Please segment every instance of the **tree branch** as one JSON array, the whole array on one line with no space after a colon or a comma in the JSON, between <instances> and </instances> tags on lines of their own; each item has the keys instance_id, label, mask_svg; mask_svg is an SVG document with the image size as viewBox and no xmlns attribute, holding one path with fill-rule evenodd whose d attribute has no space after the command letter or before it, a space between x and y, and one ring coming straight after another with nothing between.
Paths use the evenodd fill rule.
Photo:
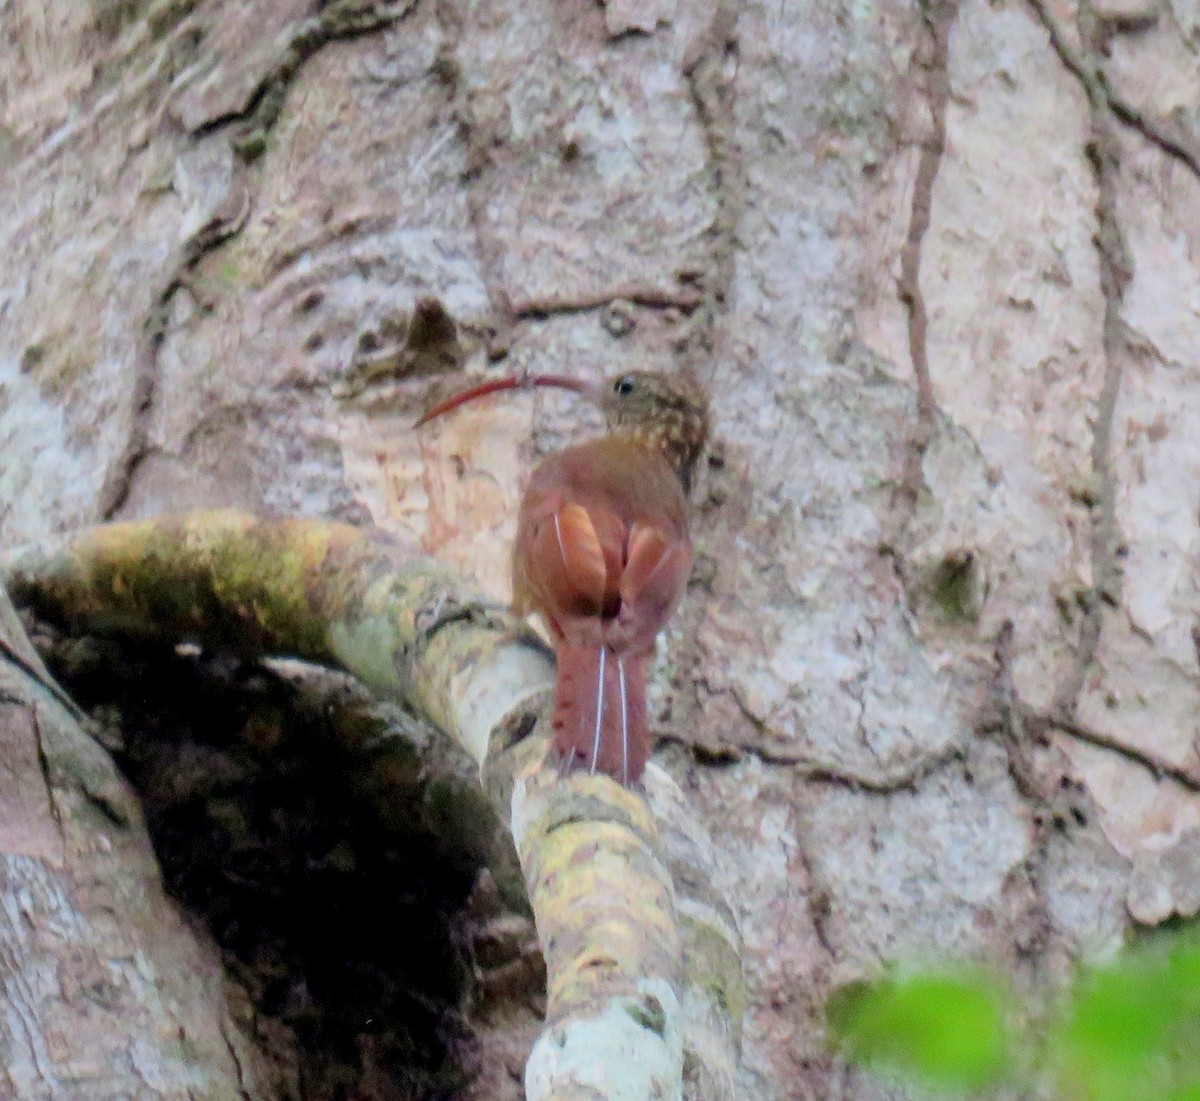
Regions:
<instances>
[{"instance_id":1,"label":"tree branch","mask_svg":"<svg viewBox=\"0 0 1200 1101\"><path fill-rule=\"evenodd\" d=\"M97 527L15 552L0 562L0 575L13 597L47 618L87 630L196 641L253 655L287 654L340 666L380 694L416 709L457 741L479 763L483 787L516 842L548 969L547 1025L526 1066L528 1101L580 1097L684 1097L684 1065L688 1068L688 1096L714 1101L732 1097L742 1003L740 945L729 908L709 890L709 842L674 784L657 768L647 773L645 798L599 776L561 777L548 755L549 737L541 717L553 679L553 664L544 646L520 621L466 593L460 580L428 561L410 559L379 531L317 521L265 520L230 511Z\"/></svg>"}]
</instances>

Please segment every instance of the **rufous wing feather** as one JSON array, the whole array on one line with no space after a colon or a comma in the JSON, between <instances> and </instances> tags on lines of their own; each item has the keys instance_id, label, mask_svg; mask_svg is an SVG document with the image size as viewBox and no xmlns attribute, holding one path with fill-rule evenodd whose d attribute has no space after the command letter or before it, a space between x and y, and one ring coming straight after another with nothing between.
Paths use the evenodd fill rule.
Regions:
<instances>
[{"instance_id":1,"label":"rufous wing feather","mask_svg":"<svg viewBox=\"0 0 1200 1101\"><path fill-rule=\"evenodd\" d=\"M603 605L607 584L606 562L594 525L587 511L579 505L568 504L543 519L535 531L530 549L530 573L536 577L544 603L560 614L598 614Z\"/></svg>"},{"instance_id":2,"label":"rufous wing feather","mask_svg":"<svg viewBox=\"0 0 1200 1101\"><path fill-rule=\"evenodd\" d=\"M620 578L621 621L629 637L630 648L635 650L652 647L654 638L665 624L682 598L692 566L692 554L688 541L670 537L652 525L635 523L631 528L627 544L627 559Z\"/></svg>"},{"instance_id":3,"label":"rufous wing feather","mask_svg":"<svg viewBox=\"0 0 1200 1101\"><path fill-rule=\"evenodd\" d=\"M526 548L525 574L536 581L537 595L536 605L552 619L560 623L572 617L598 616L611 609L616 599L623 530L616 518L602 511L590 512L579 504L566 504L539 521Z\"/></svg>"}]
</instances>

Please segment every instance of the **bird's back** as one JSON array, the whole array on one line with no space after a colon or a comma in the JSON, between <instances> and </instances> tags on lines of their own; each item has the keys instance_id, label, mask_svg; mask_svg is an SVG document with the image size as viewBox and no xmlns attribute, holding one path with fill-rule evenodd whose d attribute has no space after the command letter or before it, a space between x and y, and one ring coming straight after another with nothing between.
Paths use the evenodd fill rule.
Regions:
<instances>
[{"instance_id":1,"label":"bird's back","mask_svg":"<svg viewBox=\"0 0 1200 1101\"><path fill-rule=\"evenodd\" d=\"M535 610L545 619L555 639L558 666L552 722L556 749L566 767L599 770L628 785L640 777L652 745L646 702L646 681L655 639L683 596L692 561L686 521L686 501L679 478L661 451L619 435L612 435L550 455L537 469L523 498L514 550L514 602L519 612Z\"/></svg>"},{"instance_id":2,"label":"bird's back","mask_svg":"<svg viewBox=\"0 0 1200 1101\"><path fill-rule=\"evenodd\" d=\"M679 479L661 452L638 441L619 435L609 435L553 453L535 470L523 499L521 513L543 511L559 498L608 510L621 517L626 524L650 523L675 536L687 535L687 503Z\"/></svg>"},{"instance_id":3,"label":"bird's back","mask_svg":"<svg viewBox=\"0 0 1200 1101\"><path fill-rule=\"evenodd\" d=\"M661 452L617 435L609 435L550 455L534 472L521 504L513 561L514 604L519 613L538 610L555 630L574 615L617 613L623 594L622 577L629 559L631 533L655 533L681 557L668 576L658 579L672 590L648 604L648 618L640 635L657 633L671 610L657 607L664 602L672 607L682 590L691 561L686 499L678 478ZM548 559L560 556L570 560L575 549L584 568L564 573L550 567ZM603 595L598 600L591 574L603 575ZM593 530L603 562L599 564L591 544Z\"/></svg>"}]
</instances>

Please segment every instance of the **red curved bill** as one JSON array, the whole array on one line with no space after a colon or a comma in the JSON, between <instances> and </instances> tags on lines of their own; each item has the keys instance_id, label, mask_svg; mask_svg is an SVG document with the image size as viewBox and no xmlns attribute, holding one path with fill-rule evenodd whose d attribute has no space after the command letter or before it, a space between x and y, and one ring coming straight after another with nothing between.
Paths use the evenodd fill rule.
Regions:
<instances>
[{"instance_id":1,"label":"red curved bill","mask_svg":"<svg viewBox=\"0 0 1200 1101\"><path fill-rule=\"evenodd\" d=\"M414 428L420 427L441 416L454 410L467 403L486 396L508 390L525 390L537 387L545 387L566 389L582 394L589 394L595 389L593 384L565 376L541 374L537 375L519 375L490 380L477 384L447 398L430 409L414 424Z\"/></svg>"}]
</instances>

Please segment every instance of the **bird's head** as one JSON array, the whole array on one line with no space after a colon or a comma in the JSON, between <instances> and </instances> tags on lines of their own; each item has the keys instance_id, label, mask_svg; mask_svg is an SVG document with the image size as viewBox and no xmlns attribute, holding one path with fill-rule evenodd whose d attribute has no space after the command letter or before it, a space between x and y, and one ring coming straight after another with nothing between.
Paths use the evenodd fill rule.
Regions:
<instances>
[{"instance_id":1,"label":"bird's head","mask_svg":"<svg viewBox=\"0 0 1200 1101\"><path fill-rule=\"evenodd\" d=\"M548 387L569 389L593 401L603 411L610 434L630 436L641 443L661 451L673 467L686 491L690 489L696 464L704 450L710 427L708 396L700 383L689 375L677 372L643 370L624 372L598 383L561 376L527 374L489 380L475 385L446 399L430 410L416 424L420 426L472 400L501 391Z\"/></svg>"},{"instance_id":2,"label":"bird's head","mask_svg":"<svg viewBox=\"0 0 1200 1101\"><path fill-rule=\"evenodd\" d=\"M610 433L626 433L662 451L675 470L686 489L690 489L695 466L703 452L709 433L709 406L707 394L698 381L688 375L676 372L632 371L615 376L602 384L594 396L604 413Z\"/></svg>"}]
</instances>

